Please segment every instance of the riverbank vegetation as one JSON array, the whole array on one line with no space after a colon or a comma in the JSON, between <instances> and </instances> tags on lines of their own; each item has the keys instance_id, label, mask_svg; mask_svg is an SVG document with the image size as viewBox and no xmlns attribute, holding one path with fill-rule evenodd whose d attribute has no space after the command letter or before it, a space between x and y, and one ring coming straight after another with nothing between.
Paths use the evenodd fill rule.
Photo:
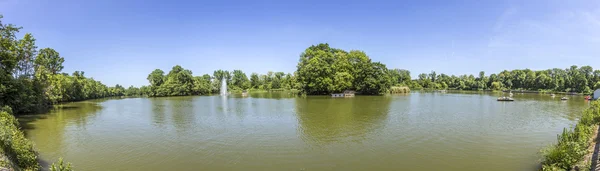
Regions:
<instances>
[{"instance_id":1,"label":"riverbank vegetation","mask_svg":"<svg viewBox=\"0 0 600 171\"><path fill-rule=\"evenodd\" d=\"M426 89L447 89L470 90L526 90L542 92L574 92L586 94L590 94L594 89L600 89L600 70L595 70L590 66L584 66L582 67L574 66L569 67L571 68L563 69L556 68L536 71L528 69L504 71L486 76L482 70L477 77L472 75L462 75L458 76L442 74L438 74L434 71L428 74L425 73L419 74L417 79L413 80L409 83L405 83L411 88L416 89L428 88Z\"/></svg>"},{"instance_id":2,"label":"riverbank vegetation","mask_svg":"<svg viewBox=\"0 0 600 171\"><path fill-rule=\"evenodd\" d=\"M16 165L17 169L28 170L36 170L40 169L39 163L37 161L37 154L35 150L32 142L25 138L25 136L21 130L19 130L19 124L13 115L11 110L9 107L5 107L0 110L0 147L5 155Z\"/></svg>"},{"instance_id":3,"label":"riverbank vegetation","mask_svg":"<svg viewBox=\"0 0 600 171\"><path fill-rule=\"evenodd\" d=\"M2 24L0 15L0 107L5 106L10 106L15 113L31 113L43 110L56 103L82 100L113 96L119 96L124 94L124 88L118 84L114 87L109 87L94 79L85 77L83 71L76 71L72 74L62 73L64 59L58 52L51 48L46 48L38 49L35 42L36 40L31 33L27 33L20 39L15 36L22 28L11 24Z\"/></svg>"},{"instance_id":4,"label":"riverbank vegetation","mask_svg":"<svg viewBox=\"0 0 600 171\"><path fill-rule=\"evenodd\" d=\"M77 71L72 74L62 73L64 59L58 52L51 48L38 49L35 43L36 39L29 33L18 39L16 35L22 28L11 24L3 24L0 16L0 138L1 155L7 156L10 161L15 164L18 170L36 170L40 169L33 143L25 138L24 134L19 128L19 124L13 115L18 114L39 112L44 110L56 103L122 95L124 90L121 86L109 87L91 78L86 78L83 71Z\"/></svg>"},{"instance_id":5,"label":"riverbank vegetation","mask_svg":"<svg viewBox=\"0 0 600 171\"><path fill-rule=\"evenodd\" d=\"M591 144L590 140L593 135L594 129L600 122L600 101L593 101L588 109L584 110L580 119L573 130L565 128L562 133L557 136L557 143L542 150L542 157L543 170L570 170L583 160L585 155L588 154L588 149Z\"/></svg>"}]
</instances>

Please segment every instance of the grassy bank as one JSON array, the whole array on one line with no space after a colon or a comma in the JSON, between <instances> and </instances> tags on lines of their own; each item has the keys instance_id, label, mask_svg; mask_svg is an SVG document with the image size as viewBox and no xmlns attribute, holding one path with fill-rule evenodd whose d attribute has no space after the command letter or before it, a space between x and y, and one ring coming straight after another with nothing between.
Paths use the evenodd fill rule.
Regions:
<instances>
[{"instance_id":1,"label":"grassy bank","mask_svg":"<svg viewBox=\"0 0 600 171\"><path fill-rule=\"evenodd\" d=\"M600 101L593 101L588 109L584 110L581 118L573 130L565 128L562 133L557 136L557 143L542 150L542 170L570 170L577 166L580 167L589 168L589 164L582 164L581 161L584 161L584 156L588 155L588 149L591 144L590 140L593 135L594 129L600 122Z\"/></svg>"},{"instance_id":2,"label":"grassy bank","mask_svg":"<svg viewBox=\"0 0 600 171\"><path fill-rule=\"evenodd\" d=\"M24 134L19 128L19 123L16 118L12 114L12 110L8 107L2 107L0 110L0 169L5 168L12 170L36 171L42 169L38 161L38 155L35 150L33 142L27 139ZM70 171L71 167L70 163L64 163L61 158L58 163L53 163L50 169L52 171Z\"/></svg>"},{"instance_id":3,"label":"grassy bank","mask_svg":"<svg viewBox=\"0 0 600 171\"><path fill-rule=\"evenodd\" d=\"M37 160L37 154L34 148L33 144L30 140L26 139L24 134L19 128L19 124L16 119L12 114L12 110L7 107L3 107L0 111L0 147L5 155L10 160L17 166L16 170L39 170L40 166Z\"/></svg>"}]
</instances>

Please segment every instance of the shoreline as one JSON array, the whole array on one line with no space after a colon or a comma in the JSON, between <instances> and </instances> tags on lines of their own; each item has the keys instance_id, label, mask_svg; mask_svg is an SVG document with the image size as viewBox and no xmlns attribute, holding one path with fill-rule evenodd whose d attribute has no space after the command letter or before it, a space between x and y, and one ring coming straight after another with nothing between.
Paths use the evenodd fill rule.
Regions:
<instances>
[{"instance_id":1,"label":"shoreline","mask_svg":"<svg viewBox=\"0 0 600 171\"><path fill-rule=\"evenodd\" d=\"M600 138L600 126L597 125L596 127L594 136L591 141L592 144L589 146L593 147L591 149L591 154L587 154L592 156L585 158L591 160L591 165L590 170L594 171L600 169L600 166L598 160L598 154L600 150L600 142L598 138L599 136Z\"/></svg>"},{"instance_id":2,"label":"shoreline","mask_svg":"<svg viewBox=\"0 0 600 171\"><path fill-rule=\"evenodd\" d=\"M541 150L541 158L542 170L578 170L582 169L586 170L591 169L591 162L597 162L598 134L598 129L600 122L600 102L593 101L587 109L583 110L581 116L575 125L569 128L563 128L563 132L558 134L557 138L557 142ZM595 157L597 159L590 159Z\"/></svg>"},{"instance_id":3,"label":"shoreline","mask_svg":"<svg viewBox=\"0 0 600 171\"><path fill-rule=\"evenodd\" d=\"M595 170L597 168L598 162L598 149L600 146L598 146L600 142L598 140L599 129L600 127L599 125L595 125L593 128L592 138L591 136L588 142L587 154L584 156L583 160L578 163L572 170L581 170L581 168L586 168L591 170Z\"/></svg>"},{"instance_id":4,"label":"shoreline","mask_svg":"<svg viewBox=\"0 0 600 171\"><path fill-rule=\"evenodd\" d=\"M515 93L519 93L538 94L557 94L570 95L574 95L578 96L589 95L587 94L572 92L563 92L549 91L545 91L525 90L492 90L488 89L484 90L467 90L469 89L464 90L454 89L430 89L422 88L420 89L413 89L416 91L438 91L442 90L453 91L459 91L478 92L499 92L508 93L510 92Z\"/></svg>"}]
</instances>

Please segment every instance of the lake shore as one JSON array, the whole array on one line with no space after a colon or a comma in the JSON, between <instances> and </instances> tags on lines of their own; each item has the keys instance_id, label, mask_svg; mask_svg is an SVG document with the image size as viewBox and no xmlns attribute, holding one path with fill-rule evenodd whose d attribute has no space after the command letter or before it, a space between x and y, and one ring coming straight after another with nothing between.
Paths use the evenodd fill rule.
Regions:
<instances>
[{"instance_id":1,"label":"lake shore","mask_svg":"<svg viewBox=\"0 0 600 171\"><path fill-rule=\"evenodd\" d=\"M562 133L557 135L557 143L550 146L542 150L542 170L568 170L580 168L585 168L590 169L590 159L593 155L596 143L599 120L600 120L600 102L595 101L591 103L589 107L582 111L582 115L574 128L564 128Z\"/></svg>"},{"instance_id":2,"label":"lake shore","mask_svg":"<svg viewBox=\"0 0 600 171\"><path fill-rule=\"evenodd\" d=\"M593 129L594 131L592 135L594 135L589 139L588 153L584 158L584 159L579 165L584 166L582 167L590 168L590 170L596 170L598 167L598 151L600 141L598 141L599 125L595 125ZM577 169L579 168L574 168Z\"/></svg>"}]
</instances>

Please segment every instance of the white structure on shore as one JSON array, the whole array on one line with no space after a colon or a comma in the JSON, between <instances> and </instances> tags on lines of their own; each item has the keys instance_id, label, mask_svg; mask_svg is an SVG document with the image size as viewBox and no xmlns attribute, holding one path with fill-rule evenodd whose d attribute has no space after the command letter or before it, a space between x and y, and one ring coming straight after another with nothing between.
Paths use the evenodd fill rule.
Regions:
<instances>
[{"instance_id":1,"label":"white structure on shore","mask_svg":"<svg viewBox=\"0 0 600 171\"><path fill-rule=\"evenodd\" d=\"M600 89L596 89L598 90L595 90L593 94L592 99L596 100L600 99Z\"/></svg>"}]
</instances>

